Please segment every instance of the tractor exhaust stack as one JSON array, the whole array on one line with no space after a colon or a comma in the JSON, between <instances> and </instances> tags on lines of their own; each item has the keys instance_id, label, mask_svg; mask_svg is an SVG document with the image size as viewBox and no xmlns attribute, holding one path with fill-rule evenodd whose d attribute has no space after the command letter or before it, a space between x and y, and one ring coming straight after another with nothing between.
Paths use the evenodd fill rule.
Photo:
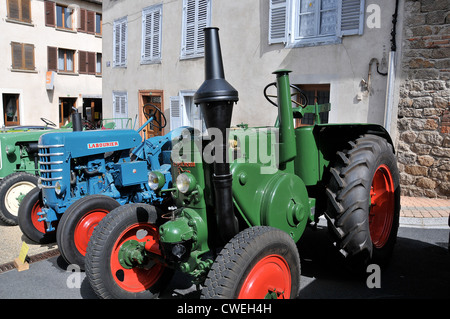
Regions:
<instances>
[{"instance_id":1,"label":"tractor exhaust stack","mask_svg":"<svg viewBox=\"0 0 450 319\"><path fill-rule=\"evenodd\" d=\"M222 152L216 152L216 156L213 163L213 168L212 183L214 187L215 201L215 207L218 229L223 241L227 242L238 232L237 221L234 214L234 208L232 198L232 177L229 164L227 160L228 145L228 138L227 129L231 126L231 122L233 106L238 100L238 93L225 79L219 38L218 33L219 28L205 28L205 80L197 91L194 96L194 103L200 105L206 124L206 128L216 128L220 130L222 134L222 139L217 146L220 147ZM217 154L222 154L222 158L217 158Z\"/></svg>"}]
</instances>

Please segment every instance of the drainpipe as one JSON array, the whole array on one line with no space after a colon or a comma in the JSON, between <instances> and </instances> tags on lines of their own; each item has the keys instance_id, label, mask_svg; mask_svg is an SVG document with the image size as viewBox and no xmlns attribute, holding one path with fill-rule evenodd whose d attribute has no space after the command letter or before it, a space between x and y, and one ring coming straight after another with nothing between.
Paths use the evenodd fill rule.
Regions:
<instances>
[{"instance_id":1,"label":"drainpipe","mask_svg":"<svg viewBox=\"0 0 450 319\"><path fill-rule=\"evenodd\" d=\"M395 40L396 32L396 27L398 11L398 5L400 1L396 0L395 9L393 16L393 27L391 33L391 51L389 52L388 73L386 94L385 107L385 117L384 126L388 133L391 133L391 128L393 105L394 101L395 81L396 74L395 72L396 62L395 64L396 56L396 38Z\"/></svg>"}]
</instances>

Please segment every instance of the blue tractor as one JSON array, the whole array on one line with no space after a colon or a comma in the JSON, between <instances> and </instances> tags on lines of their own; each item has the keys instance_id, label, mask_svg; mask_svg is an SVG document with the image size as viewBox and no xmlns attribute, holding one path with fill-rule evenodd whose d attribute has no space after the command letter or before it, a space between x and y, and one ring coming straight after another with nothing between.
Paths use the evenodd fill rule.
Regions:
<instances>
[{"instance_id":1,"label":"blue tractor","mask_svg":"<svg viewBox=\"0 0 450 319\"><path fill-rule=\"evenodd\" d=\"M165 115L154 105L152 111L146 114L148 121L137 130L85 131L78 130L74 117L74 132L47 133L41 136L38 143L39 153L40 177L38 186L25 196L19 208L19 225L23 233L32 240L39 243L49 243L57 241L62 256L71 264L77 264L83 269L85 252L92 231L101 219L113 209L123 204L135 202L147 202L165 209L170 206L171 198L169 193L159 192L162 188L169 188L172 182L170 170L170 153L172 132L164 136L156 136L143 141L139 133L149 124L162 129L166 123ZM149 173L157 174L164 184L154 186L148 181L154 176Z\"/></svg>"}]
</instances>

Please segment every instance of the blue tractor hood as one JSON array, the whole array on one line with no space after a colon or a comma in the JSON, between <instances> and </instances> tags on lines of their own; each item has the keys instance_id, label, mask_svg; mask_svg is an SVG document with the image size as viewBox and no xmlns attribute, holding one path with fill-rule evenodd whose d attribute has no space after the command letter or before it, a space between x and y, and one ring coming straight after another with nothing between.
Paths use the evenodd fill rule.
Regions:
<instances>
[{"instance_id":1,"label":"blue tractor hood","mask_svg":"<svg viewBox=\"0 0 450 319\"><path fill-rule=\"evenodd\" d=\"M63 132L47 133L41 136L39 140L39 146L51 148L54 147L64 147L66 152L70 152L72 157L82 157L102 153L133 148L142 143L142 137L134 130L96 130L92 131Z\"/></svg>"}]
</instances>

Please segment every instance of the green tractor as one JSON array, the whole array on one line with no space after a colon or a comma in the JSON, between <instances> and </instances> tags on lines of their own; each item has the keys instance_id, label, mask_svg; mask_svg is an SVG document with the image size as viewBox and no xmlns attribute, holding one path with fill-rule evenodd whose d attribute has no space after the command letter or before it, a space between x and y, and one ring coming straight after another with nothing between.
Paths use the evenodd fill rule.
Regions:
<instances>
[{"instance_id":1,"label":"green tractor","mask_svg":"<svg viewBox=\"0 0 450 319\"><path fill-rule=\"evenodd\" d=\"M32 189L37 185L39 171L38 156L37 157L38 149L37 145L40 136L46 133L53 131L56 124L45 118L40 118L46 126L26 126L11 128L0 132L0 148L1 152L0 157L0 220L7 225L14 226L18 224L18 209L21 199Z\"/></svg>"},{"instance_id":2,"label":"green tractor","mask_svg":"<svg viewBox=\"0 0 450 319\"><path fill-rule=\"evenodd\" d=\"M329 105L293 105L292 95L303 93L289 83L289 70L275 71L276 81L265 88L276 87L276 97L263 93L279 109L276 127L247 128L244 124L230 130L233 105L238 101L238 92L225 80L217 28L205 28L205 81L194 96L195 104L200 105L208 130L208 136L188 135L180 136L172 151L172 175L177 187L170 189L162 189L163 182L156 173L149 182L157 192L171 192L176 204L173 210L163 212L150 205L140 203L120 206L105 217L95 229L88 245L86 257L86 274L93 289L101 298L156 298L169 281L175 271L181 271L202 287L202 298L296 298L300 288L300 260L297 245L307 225L317 223L320 216L325 216L337 247L354 265L383 264L391 257L399 225L400 198L399 177L393 145L388 133L380 125L364 124L320 124L319 111ZM310 111L316 115L316 124L294 128L293 117L301 117Z\"/></svg>"}]
</instances>

